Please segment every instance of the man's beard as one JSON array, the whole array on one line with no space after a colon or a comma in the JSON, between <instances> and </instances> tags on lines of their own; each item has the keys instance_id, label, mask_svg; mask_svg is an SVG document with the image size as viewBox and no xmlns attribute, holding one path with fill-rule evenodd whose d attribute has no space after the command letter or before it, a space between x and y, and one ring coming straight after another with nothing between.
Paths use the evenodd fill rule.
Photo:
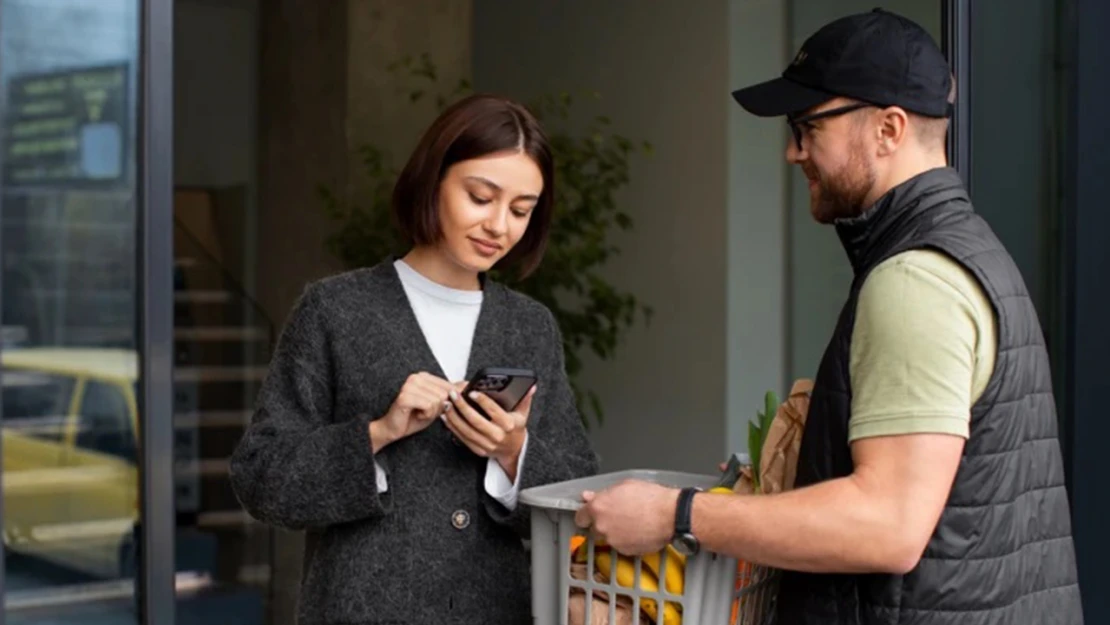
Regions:
<instances>
[{"instance_id":1,"label":"man's beard","mask_svg":"<svg viewBox=\"0 0 1110 625\"><path fill-rule=\"evenodd\" d=\"M876 174L862 156L862 146L852 143L848 162L835 172L822 176L807 162L802 165L808 179L818 181L817 198L811 197L811 212L817 223L830 224L839 219L856 217L864 211L867 196L876 184Z\"/></svg>"}]
</instances>

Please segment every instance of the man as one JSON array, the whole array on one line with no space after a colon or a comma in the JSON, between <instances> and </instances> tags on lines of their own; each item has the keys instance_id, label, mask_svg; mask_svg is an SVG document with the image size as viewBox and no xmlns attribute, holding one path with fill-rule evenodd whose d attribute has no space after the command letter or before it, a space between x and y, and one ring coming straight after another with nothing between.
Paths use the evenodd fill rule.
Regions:
<instances>
[{"instance_id":1,"label":"man","mask_svg":"<svg viewBox=\"0 0 1110 625\"><path fill-rule=\"evenodd\" d=\"M1048 361L1037 316L1017 268L987 224L974 211L957 173L947 167L945 139L953 92L951 72L935 42L913 21L879 10L834 21L808 39L781 78L737 91L732 96L748 111L759 116L786 116L792 132L785 156L807 175L813 218L836 229L854 270L854 281L816 376L793 492L771 495L741 496L672 489L641 482L626 482L600 493L586 493L578 521L625 553L642 554L671 543L688 552L704 549L784 569L777 605L780 625L857 623L1082 624L1080 599Z\"/></svg>"}]
</instances>

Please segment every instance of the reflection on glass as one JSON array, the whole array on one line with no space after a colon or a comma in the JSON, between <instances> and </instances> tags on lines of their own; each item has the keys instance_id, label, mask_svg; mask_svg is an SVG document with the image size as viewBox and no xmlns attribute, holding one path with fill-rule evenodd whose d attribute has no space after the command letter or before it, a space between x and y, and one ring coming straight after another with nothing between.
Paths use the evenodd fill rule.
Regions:
<instances>
[{"instance_id":1,"label":"reflection on glass","mask_svg":"<svg viewBox=\"0 0 1110 625\"><path fill-rule=\"evenodd\" d=\"M3 506L6 623L135 623L135 529L138 518L138 445L135 242L135 83L139 0L5 0L0 3L0 199L0 226L3 350L0 354L0 396L3 408Z\"/></svg>"}]
</instances>

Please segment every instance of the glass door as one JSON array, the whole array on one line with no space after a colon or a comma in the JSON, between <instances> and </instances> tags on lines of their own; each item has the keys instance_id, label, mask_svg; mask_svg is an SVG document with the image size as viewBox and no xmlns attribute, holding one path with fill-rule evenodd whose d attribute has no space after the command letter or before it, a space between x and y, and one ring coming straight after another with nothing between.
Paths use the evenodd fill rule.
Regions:
<instances>
[{"instance_id":1,"label":"glass door","mask_svg":"<svg viewBox=\"0 0 1110 625\"><path fill-rule=\"evenodd\" d=\"M160 61L145 64L161 16L168 16L169 0L3 0L0 4L0 288L3 517L5 623L172 623L172 541L157 541L159 525L172 531L172 515L150 515L163 504L148 494L172 490L172 459L159 451L171 438L168 388L170 339L168 332L172 309L157 303L159 284L170 278L166 230L158 214L168 212L168 185L161 184L158 173L169 165L157 161L170 140L169 127L160 127L159 79L147 79ZM170 597L169 621L157 615L159 593Z\"/></svg>"}]
</instances>

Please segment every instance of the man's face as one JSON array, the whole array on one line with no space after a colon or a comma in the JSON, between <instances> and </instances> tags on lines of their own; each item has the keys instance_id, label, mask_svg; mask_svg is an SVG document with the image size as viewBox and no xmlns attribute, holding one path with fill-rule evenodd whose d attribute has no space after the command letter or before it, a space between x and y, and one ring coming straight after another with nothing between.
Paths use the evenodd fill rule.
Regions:
<instances>
[{"instance_id":1,"label":"man's face","mask_svg":"<svg viewBox=\"0 0 1110 625\"><path fill-rule=\"evenodd\" d=\"M866 140L867 116L873 109L865 107L843 112L838 111L857 103L844 99L836 98L794 117L798 120L794 125L800 144L791 136L786 155L788 162L799 165L807 177L812 215L817 222L827 224L839 219L857 216L866 208L865 202L877 179L873 157ZM832 115L810 120L814 116L827 112Z\"/></svg>"}]
</instances>

